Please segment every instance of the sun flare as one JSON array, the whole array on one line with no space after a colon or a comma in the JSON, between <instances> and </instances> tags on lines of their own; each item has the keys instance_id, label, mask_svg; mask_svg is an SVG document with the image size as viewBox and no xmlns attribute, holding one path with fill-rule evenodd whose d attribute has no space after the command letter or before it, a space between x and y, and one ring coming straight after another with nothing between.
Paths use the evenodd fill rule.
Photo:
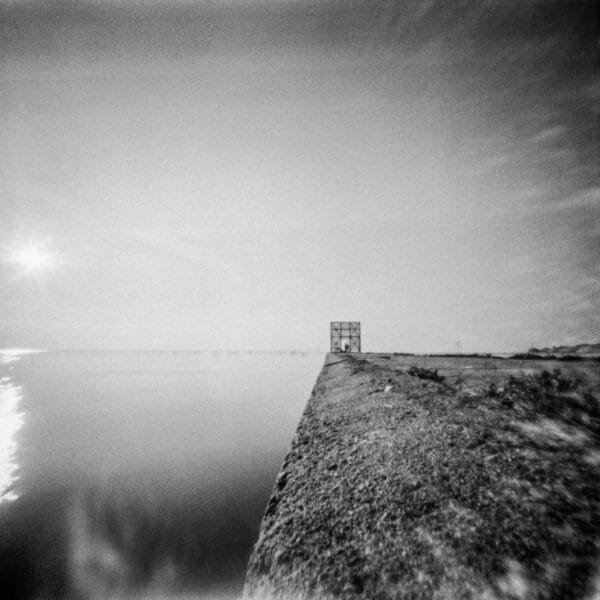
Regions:
<instances>
[{"instance_id":1,"label":"sun flare","mask_svg":"<svg viewBox=\"0 0 600 600\"><path fill-rule=\"evenodd\" d=\"M46 271L56 265L56 258L52 253L48 251L40 244L31 244L14 248L8 251L7 256L8 261L21 269L26 273L37 273Z\"/></svg>"}]
</instances>

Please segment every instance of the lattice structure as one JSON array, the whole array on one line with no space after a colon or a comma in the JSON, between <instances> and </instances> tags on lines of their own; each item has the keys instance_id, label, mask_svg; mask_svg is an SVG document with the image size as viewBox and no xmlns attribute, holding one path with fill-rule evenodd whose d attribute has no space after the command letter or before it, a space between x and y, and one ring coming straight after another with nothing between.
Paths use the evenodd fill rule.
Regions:
<instances>
[{"instance_id":1,"label":"lattice structure","mask_svg":"<svg viewBox=\"0 0 600 600\"><path fill-rule=\"evenodd\" d=\"M330 322L330 334L331 352L361 352L361 326L360 322Z\"/></svg>"}]
</instances>

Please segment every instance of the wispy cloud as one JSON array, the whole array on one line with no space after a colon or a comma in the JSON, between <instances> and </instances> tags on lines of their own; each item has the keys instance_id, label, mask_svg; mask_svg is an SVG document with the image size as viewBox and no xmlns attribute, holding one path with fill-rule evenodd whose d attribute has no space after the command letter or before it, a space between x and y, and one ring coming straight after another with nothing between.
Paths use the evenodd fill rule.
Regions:
<instances>
[{"instance_id":1,"label":"wispy cloud","mask_svg":"<svg viewBox=\"0 0 600 600\"><path fill-rule=\"evenodd\" d=\"M36 222L58 230L92 267L84 285L55 292L57 304L100 317L111 297L110 318L119 319L118 300L150 290L157 317L178 302L194 314L193 297L211 289L203 314L219 315L219 298L227 296L231 312L245 312L244 299L251 296L266 314L285 304L291 314L304 314L308 304L319 318L347 304L382 321L400 313L399 321L420 323L437 340L439 325L462 310L485 316L491 340L500 339L509 308L516 324L510 335L551 330L562 311L574 311L582 333L593 324L593 286L578 284L597 275L600 164L600 84L596 64L595 2L559 0L452 2L444 0L369 1L356 0L256 2L52 2L0 2L0 66L4 85L1 171L4 195L0 213L4 223ZM345 280L358 282L352 294L344 294ZM130 282L125 264L134 266ZM24 292L19 302L34 302Z\"/></svg>"}]
</instances>

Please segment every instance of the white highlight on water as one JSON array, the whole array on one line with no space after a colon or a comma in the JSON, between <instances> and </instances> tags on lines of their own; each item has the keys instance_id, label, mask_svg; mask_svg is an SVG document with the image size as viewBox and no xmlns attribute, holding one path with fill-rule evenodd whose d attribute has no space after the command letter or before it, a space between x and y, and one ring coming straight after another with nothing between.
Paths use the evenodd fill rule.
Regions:
<instances>
[{"instance_id":1,"label":"white highlight on water","mask_svg":"<svg viewBox=\"0 0 600 600\"><path fill-rule=\"evenodd\" d=\"M18 478L18 465L16 461L17 442L16 437L24 422L24 413L19 411L21 399L21 388L12 383L9 377L1 377L0 382L0 505L15 500L19 497L14 490L14 486Z\"/></svg>"}]
</instances>

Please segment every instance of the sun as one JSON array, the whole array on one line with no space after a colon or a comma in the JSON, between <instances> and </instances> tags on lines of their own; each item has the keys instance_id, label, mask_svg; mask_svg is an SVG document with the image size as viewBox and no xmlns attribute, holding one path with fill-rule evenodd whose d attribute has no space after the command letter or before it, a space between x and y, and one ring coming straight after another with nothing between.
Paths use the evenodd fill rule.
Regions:
<instances>
[{"instance_id":1,"label":"sun","mask_svg":"<svg viewBox=\"0 0 600 600\"><path fill-rule=\"evenodd\" d=\"M56 263L56 258L52 253L45 249L42 244L27 244L10 249L7 253L6 260L26 274L42 273L54 267Z\"/></svg>"}]
</instances>

